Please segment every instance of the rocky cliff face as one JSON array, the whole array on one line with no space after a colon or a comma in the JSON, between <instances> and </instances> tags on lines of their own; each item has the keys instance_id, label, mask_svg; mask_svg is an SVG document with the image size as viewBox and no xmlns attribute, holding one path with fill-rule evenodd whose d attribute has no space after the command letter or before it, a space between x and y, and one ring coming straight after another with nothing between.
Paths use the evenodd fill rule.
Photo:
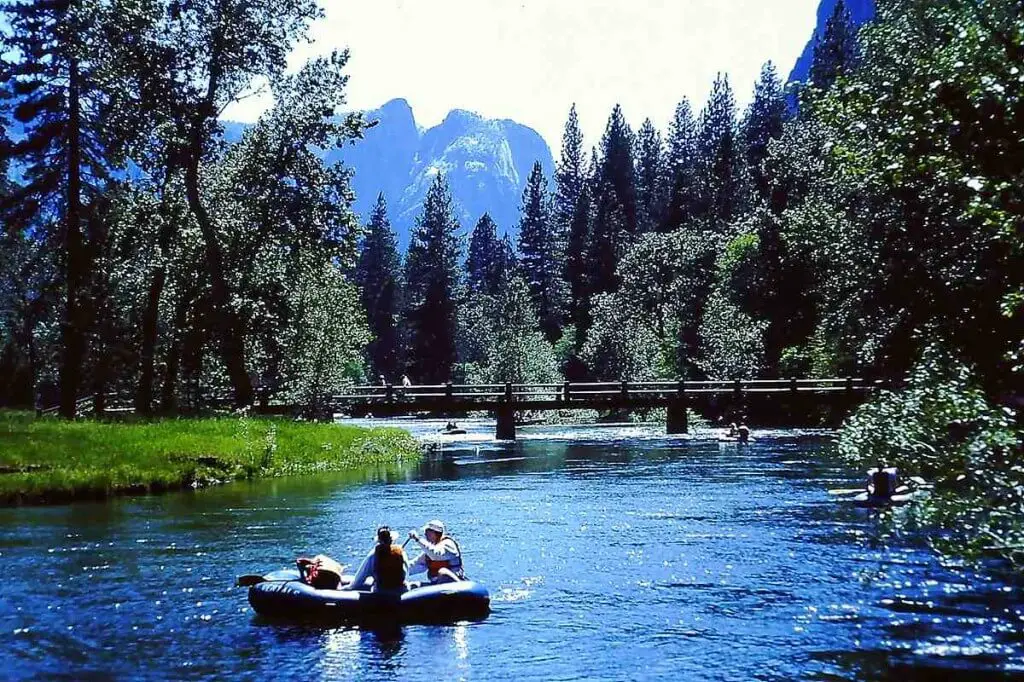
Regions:
<instances>
[{"instance_id":1,"label":"rocky cliff face","mask_svg":"<svg viewBox=\"0 0 1024 682\"><path fill-rule=\"evenodd\" d=\"M828 20L832 15L838 0L821 0L817 12L817 20L815 30L793 68L789 76L789 82L800 81L807 81L813 59L813 51L816 37L823 34ZM859 26L871 20L874 16L875 9L874 0L845 0L845 4L850 13L853 24Z\"/></svg>"},{"instance_id":2,"label":"rocky cliff face","mask_svg":"<svg viewBox=\"0 0 1024 682\"><path fill-rule=\"evenodd\" d=\"M367 218L379 192L384 192L389 208L389 215L404 251L430 184L437 173L442 171L448 180L459 219L464 231L469 231L483 212L489 212L503 233L514 232L523 188L533 163L539 161L550 178L554 164L550 149L537 132L514 121L487 119L466 110L452 110L441 124L423 131L418 128L408 103L398 98L367 114L367 119L380 121L365 133L365 139L331 154L329 161L341 160L354 170L353 187L357 197L355 209L363 219Z\"/></svg>"},{"instance_id":3,"label":"rocky cliff face","mask_svg":"<svg viewBox=\"0 0 1024 682\"><path fill-rule=\"evenodd\" d=\"M554 163L549 147L537 132L514 121L489 119L465 110L452 110L440 125L425 130L419 129L409 104L403 99L394 99L375 110L366 112L366 118L378 123L365 132L364 139L328 153L325 160L330 163L340 161L353 170L352 187L356 195L354 209L364 222L368 219L379 193L383 192L388 204L388 214L398 237L400 249L405 251L428 189L436 173L443 172L449 182L457 215L464 233L468 233L484 212L489 212L503 234L516 232L521 196L534 161L540 161L547 177L552 178ZM230 142L238 141L246 125L224 120L224 138Z\"/></svg>"}]
</instances>

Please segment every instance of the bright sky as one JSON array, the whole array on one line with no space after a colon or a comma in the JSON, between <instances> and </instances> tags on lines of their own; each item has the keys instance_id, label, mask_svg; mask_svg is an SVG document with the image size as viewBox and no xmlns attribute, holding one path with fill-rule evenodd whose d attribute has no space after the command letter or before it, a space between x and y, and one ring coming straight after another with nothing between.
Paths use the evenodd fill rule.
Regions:
<instances>
[{"instance_id":1,"label":"bright sky","mask_svg":"<svg viewBox=\"0 0 1024 682\"><path fill-rule=\"evenodd\" d=\"M568 110L575 101L588 148L598 141L614 104L620 103L634 130L648 116L663 133L679 100L686 95L697 110L703 105L717 71L727 71L741 107L747 103L762 64L771 59L784 79L813 31L818 0L321 0L328 16L313 27L311 45L301 44L292 56L293 68L314 54L340 47L350 48L348 104L351 109L372 109L397 96L408 100L421 127L436 125L453 108L470 109L490 118L510 118L536 129L547 141L557 159ZM254 97L230 108L224 117L244 121L253 121L268 104L267 98Z\"/></svg>"}]
</instances>

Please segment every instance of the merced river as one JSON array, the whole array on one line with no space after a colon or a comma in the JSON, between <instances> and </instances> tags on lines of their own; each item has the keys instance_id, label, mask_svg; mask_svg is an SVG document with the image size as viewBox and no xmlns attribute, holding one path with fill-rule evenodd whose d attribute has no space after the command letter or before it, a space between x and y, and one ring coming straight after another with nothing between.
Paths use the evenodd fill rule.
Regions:
<instances>
[{"instance_id":1,"label":"merced river","mask_svg":"<svg viewBox=\"0 0 1024 682\"><path fill-rule=\"evenodd\" d=\"M893 531L877 514L837 503L827 490L861 484L861 473L841 469L825 455L828 433L753 431L756 441L745 446L717 442L714 431L667 439L660 428L642 426L522 427L514 445L494 442L492 421L469 421L466 436L436 437L441 422L394 421L442 445L419 463L371 473L273 479L190 492L58 506L0 509L0 679L423 680L886 680L1005 679L1024 675L1024 581L994 565L978 571L942 564L915 533ZM236 576L291 566L296 556L323 552L352 565L372 546L376 525L387 524L404 532L436 516L444 519L464 550L467 572L490 588L493 612L485 621L444 626L409 626L389 632L262 623L248 606L245 589L232 587Z\"/></svg>"}]
</instances>

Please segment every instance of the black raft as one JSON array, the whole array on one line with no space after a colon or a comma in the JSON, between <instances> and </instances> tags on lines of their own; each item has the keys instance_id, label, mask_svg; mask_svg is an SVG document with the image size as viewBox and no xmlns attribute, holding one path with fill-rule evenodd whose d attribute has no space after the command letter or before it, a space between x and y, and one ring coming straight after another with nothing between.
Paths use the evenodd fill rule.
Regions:
<instances>
[{"instance_id":1,"label":"black raft","mask_svg":"<svg viewBox=\"0 0 1024 682\"><path fill-rule=\"evenodd\" d=\"M281 570L266 575L263 582L250 586L248 596L249 603L259 615L276 619L349 622L424 623L449 623L466 620L481 620L490 613L490 599L488 590L482 584L465 580L456 582L418 587L402 592L349 591L328 589L317 589L301 581L296 570Z\"/></svg>"}]
</instances>

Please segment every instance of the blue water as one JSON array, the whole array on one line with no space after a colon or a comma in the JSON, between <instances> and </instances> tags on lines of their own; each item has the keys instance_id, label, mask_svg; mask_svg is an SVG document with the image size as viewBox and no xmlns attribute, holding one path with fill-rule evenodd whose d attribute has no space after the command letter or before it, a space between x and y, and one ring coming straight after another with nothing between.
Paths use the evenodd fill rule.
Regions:
<instances>
[{"instance_id":1,"label":"blue water","mask_svg":"<svg viewBox=\"0 0 1024 682\"><path fill-rule=\"evenodd\" d=\"M758 432L749 446L719 443L710 432L677 440L648 427L527 427L513 446L493 442L493 424L471 422L466 436L440 437L432 421L412 428L437 446L426 460L400 471L369 472L361 485L339 476L294 477L185 493L56 507L0 509L0 561L7 579L0 594L0 679L265 679L386 680L402 678L505 680L1000 679L1024 674L1024 605L1019 578L989 567L979 571L941 565L918 537L893 531L875 514L836 503L826 490L853 485L857 479L822 456L828 437L790 432ZM468 573L491 588L493 612L484 622L445 626L410 626L390 633L268 624L255 617L234 577L290 565L295 556L323 552L350 564L366 553L379 523L405 530L441 516L463 545Z\"/></svg>"}]
</instances>

